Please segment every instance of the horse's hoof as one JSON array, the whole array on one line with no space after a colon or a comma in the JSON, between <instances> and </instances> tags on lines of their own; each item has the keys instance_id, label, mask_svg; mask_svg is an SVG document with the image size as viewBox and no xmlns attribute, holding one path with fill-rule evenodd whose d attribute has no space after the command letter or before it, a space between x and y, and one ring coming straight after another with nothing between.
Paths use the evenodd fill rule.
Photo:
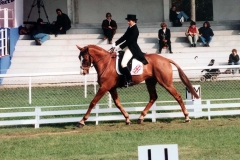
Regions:
<instances>
[{"instance_id":1,"label":"horse's hoof","mask_svg":"<svg viewBox=\"0 0 240 160\"><path fill-rule=\"evenodd\" d=\"M187 119L185 119L186 124L187 123L191 121L191 119L189 118Z\"/></svg>"},{"instance_id":2,"label":"horse's hoof","mask_svg":"<svg viewBox=\"0 0 240 160\"><path fill-rule=\"evenodd\" d=\"M126 122L126 125L130 125L132 123L130 122Z\"/></svg>"},{"instance_id":3,"label":"horse's hoof","mask_svg":"<svg viewBox=\"0 0 240 160\"><path fill-rule=\"evenodd\" d=\"M84 126L84 124L78 123L77 123L76 127L81 128L85 127Z\"/></svg>"},{"instance_id":4,"label":"horse's hoof","mask_svg":"<svg viewBox=\"0 0 240 160\"><path fill-rule=\"evenodd\" d=\"M137 123L140 124L144 123L143 122L143 119L138 119Z\"/></svg>"}]
</instances>

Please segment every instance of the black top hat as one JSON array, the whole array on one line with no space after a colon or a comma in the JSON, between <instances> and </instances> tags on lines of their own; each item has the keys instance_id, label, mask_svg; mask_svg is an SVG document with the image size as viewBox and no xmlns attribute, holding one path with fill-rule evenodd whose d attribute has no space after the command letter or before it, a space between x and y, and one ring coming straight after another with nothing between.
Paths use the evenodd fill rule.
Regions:
<instances>
[{"instance_id":1,"label":"black top hat","mask_svg":"<svg viewBox=\"0 0 240 160\"><path fill-rule=\"evenodd\" d=\"M136 17L136 15L129 14L128 13L127 18L124 19L128 20L137 20Z\"/></svg>"}]
</instances>

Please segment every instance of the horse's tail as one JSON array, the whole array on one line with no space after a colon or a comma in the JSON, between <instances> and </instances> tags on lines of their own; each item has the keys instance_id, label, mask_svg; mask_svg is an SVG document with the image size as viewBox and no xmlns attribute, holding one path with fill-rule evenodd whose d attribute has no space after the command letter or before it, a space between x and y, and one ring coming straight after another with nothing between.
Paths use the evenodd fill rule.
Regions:
<instances>
[{"instance_id":1,"label":"horse's tail","mask_svg":"<svg viewBox=\"0 0 240 160\"><path fill-rule=\"evenodd\" d=\"M195 98L199 98L199 97L193 87L191 83L186 75L180 67L181 66L179 66L173 61L169 59L170 63L174 64L176 66L178 70L181 81L184 83L187 88Z\"/></svg>"}]
</instances>

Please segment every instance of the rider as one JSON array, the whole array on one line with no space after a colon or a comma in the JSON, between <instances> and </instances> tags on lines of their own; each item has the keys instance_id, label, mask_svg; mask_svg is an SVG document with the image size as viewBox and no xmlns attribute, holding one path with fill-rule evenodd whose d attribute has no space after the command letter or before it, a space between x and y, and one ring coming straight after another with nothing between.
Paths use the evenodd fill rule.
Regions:
<instances>
[{"instance_id":1,"label":"rider","mask_svg":"<svg viewBox=\"0 0 240 160\"><path fill-rule=\"evenodd\" d=\"M141 50L137 43L137 41L139 34L138 28L136 24L137 22L136 15L128 14L126 19L128 23L129 26L127 30L124 35L115 42L112 46L116 52L117 51L121 49L122 49L125 51L121 64L123 71L122 70L124 77L125 75L126 82L125 87L131 86L133 85L132 78L131 74L127 66L127 64L132 57L135 58L140 61L144 64L148 64L147 60L145 59L144 54ZM123 43L120 45L118 44Z\"/></svg>"}]
</instances>

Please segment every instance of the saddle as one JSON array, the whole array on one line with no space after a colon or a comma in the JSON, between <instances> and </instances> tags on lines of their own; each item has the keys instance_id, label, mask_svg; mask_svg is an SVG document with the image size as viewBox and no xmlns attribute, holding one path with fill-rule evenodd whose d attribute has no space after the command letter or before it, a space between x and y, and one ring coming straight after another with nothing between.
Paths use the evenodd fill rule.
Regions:
<instances>
[{"instance_id":1,"label":"saddle","mask_svg":"<svg viewBox=\"0 0 240 160\"><path fill-rule=\"evenodd\" d=\"M131 75L141 75L143 72L143 66L142 62L141 62L134 58L131 58L128 63L127 66L130 71ZM119 75L122 75L122 71L121 62L123 58L123 56L125 52L124 51L120 51L117 53L116 64L116 70Z\"/></svg>"}]
</instances>

